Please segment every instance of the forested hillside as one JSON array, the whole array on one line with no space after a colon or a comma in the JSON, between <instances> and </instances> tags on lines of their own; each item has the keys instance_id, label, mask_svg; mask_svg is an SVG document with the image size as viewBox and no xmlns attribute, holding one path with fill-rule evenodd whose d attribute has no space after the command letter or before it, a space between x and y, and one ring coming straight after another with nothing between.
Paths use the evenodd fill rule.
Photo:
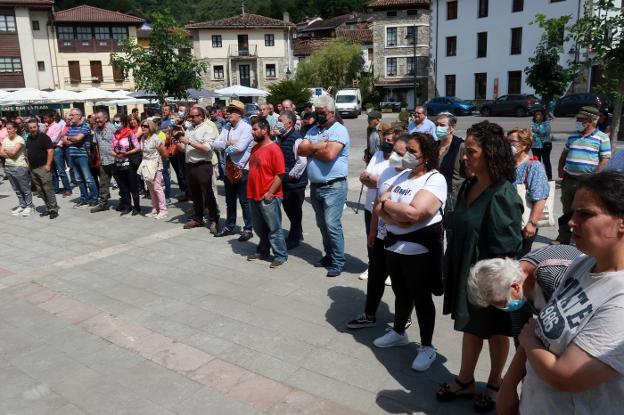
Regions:
<instances>
[{"instance_id":1,"label":"forested hillside","mask_svg":"<svg viewBox=\"0 0 624 415\"><path fill-rule=\"evenodd\" d=\"M62 10L81 4L87 4L98 7L125 12L131 12L148 18L154 10L170 9L180 24L184 24L190 21L200 21L216 19L232 16L241 13L241 1L233 0L197 0L193 1L183 0L60 0L56 2L55 10ZM290 12L291 21L297 22L308 16L320 16L326 18L354 11L363 11L368 0L246 0L244 11L281 19L284 11Z\"/></svg>"}]
</instances>

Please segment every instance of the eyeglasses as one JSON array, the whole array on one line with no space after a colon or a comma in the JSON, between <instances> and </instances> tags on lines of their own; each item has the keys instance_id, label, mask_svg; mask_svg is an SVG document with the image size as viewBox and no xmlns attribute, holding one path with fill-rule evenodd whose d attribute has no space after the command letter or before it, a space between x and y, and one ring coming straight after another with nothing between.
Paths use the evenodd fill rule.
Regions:
<instances>
[{"instance_id":1,"label":"eyeglasses","mask_svg":"<svg viewBox=\"0 0 624 415\"><path fill-rule=\"evenodd\" d=\"M141 125L141 128L149 128L149 126L147 125Z\"/></svg>"},{"instance_id":2,"label":"eyeglasses","mask_svg":"<svg viewBox=\"0 0 624 415\"><path fill-rule=\"evenodd\" d=\"M424 113L422 112L414 112L415 115L424 115Z\"/></svg>"},{"instance_id":3,"label":"eyeglasses","mask_svg":"<svg viewBox=\"0 0 624 415\"><path fill-rule=\"evenodd\" d=\"M196 117L200 117L203 115L199 114L191 114L190 116L194 118Z\"/></svg>"}]
</instances>

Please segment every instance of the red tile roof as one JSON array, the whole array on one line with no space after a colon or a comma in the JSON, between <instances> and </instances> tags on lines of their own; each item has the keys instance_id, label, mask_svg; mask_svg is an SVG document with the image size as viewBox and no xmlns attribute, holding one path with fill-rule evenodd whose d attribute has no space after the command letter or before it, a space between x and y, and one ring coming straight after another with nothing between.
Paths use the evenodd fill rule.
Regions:
<instances>
[{"instance_id":1,"label":"red tile roof","mask_svg":"<svg viewBox=\"0 0 624 415\"><path fill-rule=\"evenodd\" d=\"M0 5L24 6L48 6L52 7L54 4L54 0L0 0Z\"/></svg>"},{"instance_id":2,"label":"red tile roof","mask_svg":"<svg viewBox=\"0 0 624 415\"><path fill-rule=\"evenodd\" d=\"M186 25L187 29L220 29L255 28L282 28L295 27L294 23L254 14L247 13L223 19L196 23Z\"/></svg>"},{"instance_id":3,"label":"red tile roof","mask_svg":"<svg viewBox=\"0 0 624 415\"><path fill-rule=\"evenodd\" d=\"M303 38L299 38L295 39L293 46L293 56L309 56L314 52L326 46L331 42L332 38L314 38L307 37Z\"/></svg>"},{"instance_id":4,"label":"red tile roof","mask_svg":"<svg viewBox=\"0 0 624 415\"><path fill-rule=\"evenodd\" d=\"M345 39L352 42L359 43L373 43L373 33L372 29L351 29L353 30L346 29L336 30L336 37L339 38Z\"/></svg>"},{"instance_id":5,"label":"red tile roof","mask_svg":"<svg viewBox=\"0 0 624 415\"><path fill-rule=\"evenodd\" d=\"M87 5L81 5L76 7L54 13L54 18L55 22L66 22L77 23L81 22L90 23L122 23L139 25L145 22L143 18L119 12L102 9Z\"/></svg>"},{"instance_id":6,"label":"red tile roof","mask_svg":"<svg viewBox=\"0 0 624 415\"><path fill-rule=\"evenodd\" d=\"M428 6L431 4L431 0L372 0L366 5L370 9L377 10L381 10L389 8L391 9L406 8L421 6Z\"/></svg>"}]
</instances>

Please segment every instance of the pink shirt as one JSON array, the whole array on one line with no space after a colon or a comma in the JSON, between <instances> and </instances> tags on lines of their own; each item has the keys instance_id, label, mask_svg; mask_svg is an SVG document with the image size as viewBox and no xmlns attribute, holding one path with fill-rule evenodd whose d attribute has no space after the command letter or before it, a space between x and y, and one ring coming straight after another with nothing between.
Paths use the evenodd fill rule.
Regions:
<instances>
[{"instance_id":1,"label":"pink shirt","mask_svg":"<svg viewBox=\"0 0 624 415\"><path fill-rule=\"evenodd\" d=\"M0 129L0 145L4 139L8 136L8 133L6 127Z\"/></svg>"},{"instance_id":2,"label":"pink shirt","mask_svg":"<svg viewBox=\"0 0 624 415\"><path fill-rule=\"evenodd\" d=\"M62 141L61 143L60 138L62 134L62 128L58 123L54 122L48 125L47 125L44 132L49 136L52 142L55 147L60 146L62 146Z\"/></svg>"}]
</instances>

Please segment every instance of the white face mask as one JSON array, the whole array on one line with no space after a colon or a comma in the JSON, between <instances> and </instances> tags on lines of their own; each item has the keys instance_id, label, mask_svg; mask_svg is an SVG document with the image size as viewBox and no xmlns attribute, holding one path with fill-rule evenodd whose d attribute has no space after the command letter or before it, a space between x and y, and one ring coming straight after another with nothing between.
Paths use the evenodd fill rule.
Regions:
<instances>
[{"instance_id":1,"label":"white face mask","mask_svg":"<svg viewBox=\"0 0 624 415\"><path fill-rule=\"evenodd\" d=\"M184 122L184 125L185 129L189 129L192 128L192 124L190 120L189 122L188 120Z\"/></svg>"},{"instance_id":2,"label":"white face mask","mask_svg":"<svg viewBox=\"0 0 624 415\"><path fill-rule=\"evenodd\" d=\"M421 158L416 157L413 153L407 152L406 152L402 159L402 165L403 169L412 169L412 170L418 167L424 163L422 156Z\"/></svg>"},{"instance_id":3,"label":"white face mask","mask_svg":"<svg viewBox=\"0 0 624 415\"><path fill-rule=\"evenodd\" d=\"M398 152L393 151L388 159L389 163L389 167L398 168L402 168L402 163L403 157L397 153Z\"/></svg>"},{"instance_id":4,"label":"white face mask","mask_svg":"<svg viewBox=\"0 0 624 415\"><path fill-rule=\"evenodd\" d=\"M511 148L512 155L515 156L518 154L518 150L517 147L516 147L512 145Z\"/></svg>"},{"instance_id":5,"label":"white face mask","mask_svg":"<svg viewBox=\"0 0 624 415\"><path fill-rule=\"evenodd\" d=\"M581 122L580 121L576 121L576 130L581 133L584 132L585 128L584 124Z\"/></svg>"}]
</instances>

